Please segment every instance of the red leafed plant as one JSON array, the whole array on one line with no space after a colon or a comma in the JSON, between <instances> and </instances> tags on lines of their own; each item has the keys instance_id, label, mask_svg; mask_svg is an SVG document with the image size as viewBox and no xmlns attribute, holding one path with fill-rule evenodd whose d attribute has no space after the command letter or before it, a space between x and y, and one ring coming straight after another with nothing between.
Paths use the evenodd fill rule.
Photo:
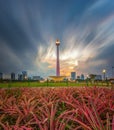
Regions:
<instances>
[{"instance_id":1,"label":"red leafed plant","mask_svg":"<svg viewBox=\"0 0 114 130\"><path fill-rule=\"evenodd\" d=\"M75 88L70 87L68 88L35 88L1 89L0 92L0 129L9 130L64 130L114 130L114 91L111 90L107 88L101 88L95 87L91 88L87 87Z\"/></svg>"}]
</instances>

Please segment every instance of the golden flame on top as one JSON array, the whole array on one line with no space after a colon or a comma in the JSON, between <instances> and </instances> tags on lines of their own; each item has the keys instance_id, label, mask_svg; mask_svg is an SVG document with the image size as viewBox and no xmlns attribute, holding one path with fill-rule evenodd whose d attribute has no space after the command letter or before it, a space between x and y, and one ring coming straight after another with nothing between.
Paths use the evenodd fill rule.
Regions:
<instances>
[{"instance_id":1,"label":"golden flame on top","mask_svg":"<svg viewBox=\"0 0 114 130\"><path fill-rule=\"evenodd\" d=\"M60 40L57 39L56 41L56 45L60 45Z\"/></svg>"},{"instance_id":2,"label":"golden flame on top","mask_svg":"<svg viewBox=\"0 0 114 130\"><path fill-rule=\"evenodd\" d=\"M104 69L103 68L102 73L106 73L106 70Z\"/></svg>"}]
</instances>

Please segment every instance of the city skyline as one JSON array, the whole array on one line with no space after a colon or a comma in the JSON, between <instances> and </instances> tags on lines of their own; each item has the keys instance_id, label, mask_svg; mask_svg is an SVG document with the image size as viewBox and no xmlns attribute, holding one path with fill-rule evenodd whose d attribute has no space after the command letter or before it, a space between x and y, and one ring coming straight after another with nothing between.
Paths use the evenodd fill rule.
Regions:
<instances>
[{"instance_id":1,"label":"city skyline","mask_svg":"<svg viewBox=\"0 0 114 130\"><path fill-rule=\"evenodd\" d=\"M114 53L114 5L114 1L112 0L64 0L47 0L27 0L23 1L19 0L15 1L13 0L9 1L7 0L5 1L1 0L0 3L0 66L0 71L6 74L13 72L18 73L25 69L30 75L40 75L44 77L51 75L56 75L56 47L55 42L57 38L61 41L60 52L60 70L61 75L66 75L70 76L70 72L75 71L78 75L83 74L88 74L92 73L97 74L102 74L102 70L105 69L108 76L112 76L112 68L114 65L114 59L113 61Z\"/></svg>"}]
</instances>

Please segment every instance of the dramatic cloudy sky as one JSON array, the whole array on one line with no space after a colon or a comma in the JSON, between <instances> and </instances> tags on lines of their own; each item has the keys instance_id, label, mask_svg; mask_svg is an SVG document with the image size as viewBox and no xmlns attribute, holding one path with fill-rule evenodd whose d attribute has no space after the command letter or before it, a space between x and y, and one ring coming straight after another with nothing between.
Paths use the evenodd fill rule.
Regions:
<instances>
[{"instance_id":1,"label":"dramatic cloudy sky","mask_svg":"<svg viewBox=\"0 0 114 130\"><path fill-rule=\"evenodd\" d=\"M114 0L0 0L0 72L3 72L5 74L9 74L12 72L19 73L25 69L29 75L40 75L42 76L55 75L56 48L55 43L56 39L59 38L61 43L60 48L60 55L61 71L61 75L68 75L72 71L76 71L78 76L82 73L86 75L92 73L98 74L102 74L102 70L105 69L107 70L107 75L111 77L112 70L112 66L114 66Z\"/></svg>"}]
</instances>

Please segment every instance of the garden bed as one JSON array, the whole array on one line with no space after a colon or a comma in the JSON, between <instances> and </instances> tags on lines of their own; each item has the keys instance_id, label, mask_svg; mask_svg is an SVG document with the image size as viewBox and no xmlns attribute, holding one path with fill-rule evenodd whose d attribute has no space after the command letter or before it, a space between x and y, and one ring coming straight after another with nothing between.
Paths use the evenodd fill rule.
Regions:
<instances>
[{"instance_id":1,"label":"garden bed","mask_svg":"<svg viewBox=\"0 0 114 130\"><path fill-rule=\"evenodd\" d=\"M74 88L70 87L66 88L58 87L60 88L20 88L4 89L0 89L0 130L4 129L5 130L114 130L114 91L110 89L106 88L102 88L94 87L90 88L88 87Z\"/></svg>"}]
</instances>

